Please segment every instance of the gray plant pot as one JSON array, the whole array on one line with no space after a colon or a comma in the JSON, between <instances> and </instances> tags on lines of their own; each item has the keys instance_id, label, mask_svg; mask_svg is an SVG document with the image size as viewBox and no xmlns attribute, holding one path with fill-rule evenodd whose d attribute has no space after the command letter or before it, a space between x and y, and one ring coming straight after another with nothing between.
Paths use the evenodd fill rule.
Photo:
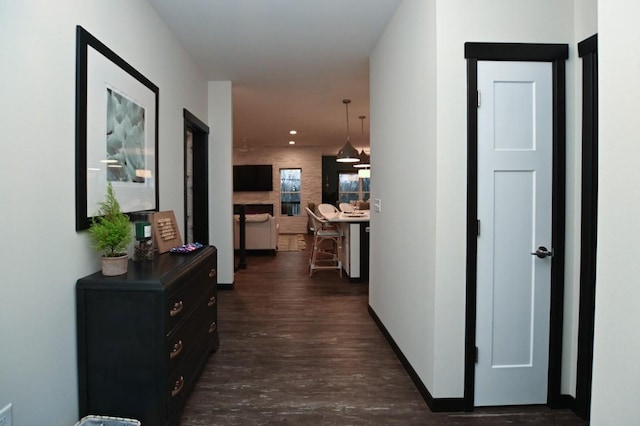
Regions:
<instances>
[{"instance_id":1,"label":"gray plant pot","mask_svg":"<svg viewBox=\"0 0 640 426\"><path fill-rule=\"evenodd\" d=\"M117 257L109 257L103 256L101 257L102 263L102 274L106 276L115 276L122 275L127 273L128 261L128 255L127 254Z\"/></svg>"}]
</instances>

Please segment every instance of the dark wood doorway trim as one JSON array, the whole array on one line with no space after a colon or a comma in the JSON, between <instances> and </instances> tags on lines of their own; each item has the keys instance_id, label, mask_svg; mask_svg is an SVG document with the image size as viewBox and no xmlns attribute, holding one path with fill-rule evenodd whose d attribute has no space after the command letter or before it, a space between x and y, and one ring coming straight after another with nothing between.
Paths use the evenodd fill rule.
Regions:
<instances>
[{"instance_id":1,"label":"dark wood doorway trim","mask_svg":"<svg viewBox=\"0 0 640 426\"><path fill-rule=\"evenodd\" d=\"M582 167L580 272L579 313L577 368L575 411L581 418L589 420L591 401L593 350L596 273L597 221L598 178L598 79L597 34L579 43L578 48L579 56L583 58L582 107Z\"/></svg>"},{"instance_id":2,"label":"dark wood doorway trim","mask_svg":"<svg viewBox=\"0 0 640 426\"><path fill-rule=\"evenodd\" d=\"M534 61L551 62L553 71L553 189L552 212L552 235L554 254L551 275L551 299L548 384L548 406L559 407L562 401L560 390L562 350L564 285L565 231L565 160L566 154L565 71L565 62L568 58L568 44L490 43L475 43L467 42L465 46L465 57L467 61L467 123L468 155L467 172L467 240L465 368L464 401L465 409L470 411L474 409L476 308L477 288L477 184L477 63L482 60L505 61Z\"/></svg>"},{"instance_id":3,"label":"dark wood doorway trim","mask_svg":"<svg viewBox=\"0 0 640 426\"><path fill-rule=\"evenodd\" d=\"M208 143L209 127L187 110L184 108L184 213L185 242L198 242L204 244L209 244L208 176ZM187 183L187 161L188 155L192 155L193 167L193 241L187 241L188 217L187 196L189 189ZM192 152L188 153L187 136L188 131L192 133Z\"/></svg>"}]
</instances>

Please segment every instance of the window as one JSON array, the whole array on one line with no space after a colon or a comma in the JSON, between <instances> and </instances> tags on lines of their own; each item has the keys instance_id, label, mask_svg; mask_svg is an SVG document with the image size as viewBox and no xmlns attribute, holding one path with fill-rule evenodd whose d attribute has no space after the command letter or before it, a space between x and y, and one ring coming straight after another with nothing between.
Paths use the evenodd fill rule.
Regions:
<instances>
[{"instance_id":1,"label":"window","mask_svg":"<svg viewBox=\"0 0 640 426\"><path fill-rule=\"evenodd\" d=\"M297 216L301 214L300 210L301 198L301 169L280 169L281 215L292 216Z\"/></svg>"},{"instance_id":2,"label":"window","mask_svg":"<svg viewBox=\"0 0 640 426\"><path fill-rule=\"evenodd\" d=\"M352 201L356 201L360 200L365 201L369 200L370 196L370 178L358 178L358 172L341 173L339 175L339 202L349 203Z\"/></svg>"}]
</instances>

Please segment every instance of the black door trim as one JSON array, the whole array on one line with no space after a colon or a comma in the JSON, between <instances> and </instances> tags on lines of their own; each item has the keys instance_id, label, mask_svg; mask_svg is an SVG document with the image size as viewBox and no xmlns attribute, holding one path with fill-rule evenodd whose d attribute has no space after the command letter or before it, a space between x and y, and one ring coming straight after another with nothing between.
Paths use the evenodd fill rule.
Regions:
<instances>
[{"instance_id":1,"label":"black door trim","mask_svg":"<svg viewBox=\"0 0 640 426\"><path fill-rule=\"evenodd\" d=\"M193 241L187 242L197 242L207 245L209 242L209 220L208 197L208 143L209 127L186 109L183 110L184 124L184 218L185 241L187 237L188 221L187 192L188 194L187 181L187 157L188 153L187 140L187 132L190 131L193 136L192 144L193 156Z\"/></svg>"},{"instance_id":2,"label":"black door trim","mask_svg":"<svg viewBox=\"0 0 640 426\"><path fill-rule=\"evenodd\" d=\"M583 60L583 74L582 91L583 95L582 114L582 171L580 271L579 313L577 362L575 412L585 420L589 419L591 400L593 353L595 297L596 281L597 213L598 187L598 80L597 35L593 35L578 44L579 55Z\"/></svg>"},{"instance_id":3,"label":"black door trim","mask_svg":"<svg viewBox=\"0 0 640 426\"><path fill-rule=\"evenodd\" d=\"M552 235L554 254L551 273L551 300L548 385L548 406L559 407L562 403L560 390L562 350L564 285L565 213L565 167L566 145L565 86L565 62L568 58L568 44L488 43L477 43L467 42L465 46L465 57L467 61L467 146L467 233L466 318L464 399L465 409L471 411L474 407L475 365L475 346L477 282L477 135L477 61L482 60L517 61L533 61L552 62L553 72L553 174Z\"/></svg>"}]
</instances>

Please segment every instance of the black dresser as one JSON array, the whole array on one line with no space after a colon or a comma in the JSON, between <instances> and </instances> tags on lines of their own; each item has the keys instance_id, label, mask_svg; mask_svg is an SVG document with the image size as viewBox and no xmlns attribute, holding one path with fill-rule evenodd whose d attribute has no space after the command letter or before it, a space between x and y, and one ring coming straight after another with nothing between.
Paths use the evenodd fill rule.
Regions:
<instances>
[{"instance_id":1,"label":"black dresser","mask_svg":"<svg viewBox=\"0 0 640 426\"><path fill-rule=\"evenodd\" d=\"M195 252L183 255L166 253L156 256L152 263L129 262L127 275L107 277L98 272L78 280L76 288L79 395L80 418L90 414L135 418L145 426L168 425L178 424L181 411L210 354L218 348L217 317L217 253L215 247L207 246Z\"/></svg>"}]
</instances>

